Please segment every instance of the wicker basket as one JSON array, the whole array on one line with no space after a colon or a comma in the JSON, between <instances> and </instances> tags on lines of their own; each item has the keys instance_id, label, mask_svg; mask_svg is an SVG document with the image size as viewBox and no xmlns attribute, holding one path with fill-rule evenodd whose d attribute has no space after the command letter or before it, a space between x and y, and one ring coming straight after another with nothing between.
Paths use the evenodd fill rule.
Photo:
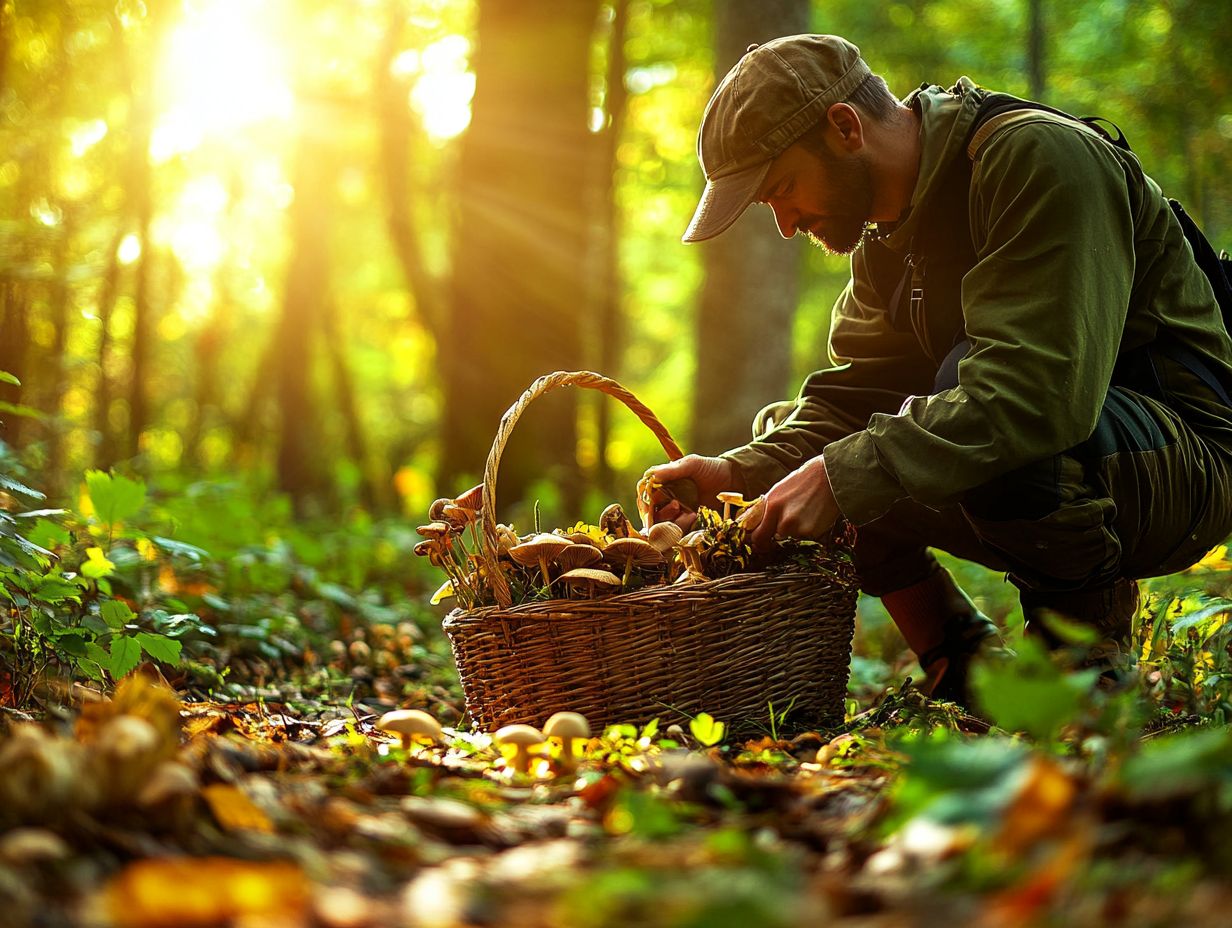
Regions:
<instances>
[{"instance_id":1,"label":"wicker basket","mask_svg":"<svg viewBox=\"0 0 1232 928\"><path fill-rule=\"evenodd\" d=\"M832 726L842 721L856 601L856 579L848 557L850 536L842 532L827 562L807 569L795 566L735 574L716 580L653 587L593 600L549 600L515 606L496 563L495 490L498 464L509 434L526 407L542 394L567 385L599 390L623 401L654 433L672 460L682 452L653 413L616 382L591 372L557 372L537 379L503 417L485 467L482 517L484 554L499 605L451 612L444 621L463 686L467 710L476 726L489 731L514 722L541 724L554 712L566 709L583 713L596 726L619 722L642 723L656 716L670 723L707 712L739 732L768 727L772 704L776 717L790 706L785 722L789 729Z\"/></svg>"}]
</instances>

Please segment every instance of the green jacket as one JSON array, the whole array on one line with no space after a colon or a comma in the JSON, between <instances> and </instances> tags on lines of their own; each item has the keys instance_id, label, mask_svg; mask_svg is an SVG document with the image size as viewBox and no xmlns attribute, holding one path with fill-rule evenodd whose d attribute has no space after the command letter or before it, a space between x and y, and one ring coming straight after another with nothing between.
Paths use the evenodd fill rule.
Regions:
<instances>
[{"instance_id":1,"label":"green jacket","mask_svg":"<svg viewBox=\"0 0 1232 928\"><path fill-rule=\"evenodd\" d=\"M748 492L761 492L823 449L834 494L845 517L859 525L877 518L899 499L908 497L934 509L958 503L966 492L1012 470L1079 445L1094 431L1119 355L1155 340L1162 332L1209 359L1213 371L1232 376L1232 347L1210 285L1195 263L1172 209L1136 158L1083 129L1044 114L1004 127L981 146L972 167L968 211L975 263L961 279L961 321L972 348L959 366L958 387L932 395L939 353L910 330L891 326L884 283L871 266L879 254L905 260L915 228L954 160L968 158L966 143L982 93L964 77L951 92L931 85L906 98L921 114L922 162L908 215L877 243L862 245L852 256L852 279L834 306L830 345L831 367L808 376L796 400L765 408L754 427L756 440L723 455L736 464Z\"/></svg>"}]
</instances>

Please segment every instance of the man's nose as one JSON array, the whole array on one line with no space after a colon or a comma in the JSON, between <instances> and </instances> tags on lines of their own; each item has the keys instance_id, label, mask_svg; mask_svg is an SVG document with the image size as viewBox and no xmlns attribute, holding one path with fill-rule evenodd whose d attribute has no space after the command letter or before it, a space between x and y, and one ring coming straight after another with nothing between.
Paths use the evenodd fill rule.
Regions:
<instances>
[{"instance_id":1,"label":"man's nose","mask_svg":"<svg viewBox=\"0 0 1232 928\"><path fill-rule=\"evenodd\" d=\"M796 221L798 217L798 211L789 207L776 205L772 205L776 223L781 236L785 239L791 239L797 231Z\"/></svg>"}]
</instances>

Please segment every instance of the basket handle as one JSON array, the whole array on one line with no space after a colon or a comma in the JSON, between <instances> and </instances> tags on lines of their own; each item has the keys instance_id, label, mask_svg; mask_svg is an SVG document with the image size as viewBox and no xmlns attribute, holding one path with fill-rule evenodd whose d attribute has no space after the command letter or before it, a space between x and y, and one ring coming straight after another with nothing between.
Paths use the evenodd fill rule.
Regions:
<instances>
[{"instance_id":1,"label":"basket handle","mask_svg":"<svg viewBox=\"0 0 1232 928\"><path fill-rule=\"evenodd\" d=\"M496 600L503 609L511 606L512 596L507 581L498 566L498 546L496 532L495 492L498 468L503 451L513 429L526 407L539 396L565 386L597 390L621 401L651 430L671 460L681 458L682 452L667 430L650 409L616 381L590 371L559 371L538 377L503 415L485 465L482 498L483 556Z\"/></svg>"}]
</instances>

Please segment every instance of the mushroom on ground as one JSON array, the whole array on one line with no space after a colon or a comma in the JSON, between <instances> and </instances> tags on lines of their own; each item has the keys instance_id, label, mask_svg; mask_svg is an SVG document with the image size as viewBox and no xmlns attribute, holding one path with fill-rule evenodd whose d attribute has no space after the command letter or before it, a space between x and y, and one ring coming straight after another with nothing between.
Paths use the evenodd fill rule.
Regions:
<instances>
[{"instance_id":1,"label":"mushroom on ground","mask_svg":"<svg viewBox=\"0 0 1232 928\"><path fill-rule=\"evenodd\" d=\"M544 735L532 726L521 724L514 724L503 727L495 733L494 740L500 747L512 746L515 752L510 764L517 773L526 773L529 768L530 758L530 748L543 743Z\"/></svg>"},{"instance_id":2,"label":"mushroom on ground","mask_svg":"<svg viewBox=\"0 0 1232 928\"><path fill-rule=\"evenodd\" d=\"M548 566L554 560L567 548L572 546L572 542L552 534L542 533L534 536L529 540L510 549L508 553L514 561L525 567L539 565L544 588L550 591L551 584Z\"/></svg>"},{"instance_id":3,"label":"mushroom on ground","mask_svg":"<svg viewBox=\"0 0 1232 928\"><path fill-rule=\"evenodd\" d=\"M376 729L399 735L403 750L409 750L413 743L420 742L434 743L441 741L443 733L440 724L428 713L418 710L396 710L384 714L376 725Z\"/></svg>"},{"instance_id":4,"label":"mushroom on ground","mask_svg":"<svg viewBox=\"0 0 1232 928\"><path fill-rule=\"evenodd\" d=\"M595 568L576 568L561 575L559 579L568 589L579 588L586 590L589 598L593 598L596 588L603 587L610 589L618 588L621 584L621 579L609 571Z\"/></svg>"},{"instance_id":5,"label":"mushroom on ground","mask_svg":"<svg viewBox=\"0 0 1232 928\"><path fill-rule=\"evenodd\" d=\"M586 718L579 713L565 711L556 713L546 721L543 732L547 738L557 737L562 741L561 768L567 772L576 768L575 744L590 737L590 727Z\"/></svg>"},{"instance_id":6,"label":"mushroom on ground","mask_svg":"<svg viewBox=\"0 0 1232 928\"><path fill-rule=\"evenodd\" d=\"M627 587L633 568L663 564L664 557L647 541L636 535L629 537L614 539L603 552L604 559L622 570L622 589Z\"/></svg>"}]
</instances>

